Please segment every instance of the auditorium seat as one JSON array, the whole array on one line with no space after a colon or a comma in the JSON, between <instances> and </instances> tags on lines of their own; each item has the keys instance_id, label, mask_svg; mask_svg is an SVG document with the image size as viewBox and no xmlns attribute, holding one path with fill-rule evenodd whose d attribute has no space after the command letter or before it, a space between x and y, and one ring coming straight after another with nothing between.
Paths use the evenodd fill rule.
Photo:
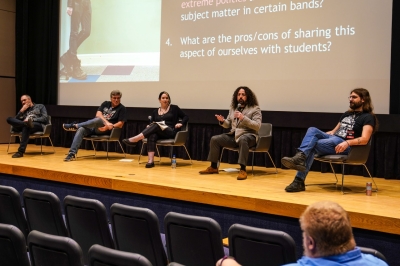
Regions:
<instances>
[{"instance_id":1,"label":"auditorium seat","mask_svg":"<svg viewBox=\"0 0 400 266\"><path fill-rule=\"evenodd\" d=\"M228 233L229 243L229 254L234 257L239 264L244 265L264 265L275 266L296 262L296 246L292 237L286 233L281 231L258 228L239 224L233 224L229 229Z\"/></svg>"},{"instance_id":2,"label":"auditorium seat","mask_svg":"<svg viewBox=\"0 0 400 266\"><path fill-rule=\"evenodd\" d=\"M26 245L26 241L24 236L22 232L16 227L12 225L0 223L0 266L30 266Z\"/></svg>"},{"instance_id":3,"label":"auditorium seat","mask_svg":"<svg viewBox=\"0 0 400 266\"><path fill-rule=\"evenodd\" d=\"M187 215L174 212L169 212L164 219L164 226L166 238L168 257L170 261L185 265L198 266L214 266L217 261L225 255L222 243L222 237L220 225L214 220L207 217Z\"/></svg>"},{"instance_id":4,"label":"auditorium seat","mask_svg":"<svg viewBox=\"0 0 400 266\"><path fill-rule=\"evenodd\" d=\"M375 249L371 248L363 247L359 247L362 253L366 254L370 254L386 262L387 262L386 257L380 252Z\"/></svg>"},{"instance_id":5,"label":"auditorium seat","mask_svg":"<svg viewBox=\"0 0 400 266\"><path fill-rule=\"evenodd\" d=\"M21 204L21 200L19 192L15 188L8 186L0 186L0 223L9 224L13 225L20 229L26 238L29 232L28 226Z\"/></svg>"},{"instance_id":6,"label":"auditorium seat","mask_svg":"<svg viewBox=\"0 0 400 266\"><path fill-rule=\"evenodd\" d=\"M134 207L116 203L111 206L111 220L112 230L116 246L116 249L129 252L141 254L145 257L155 266L167 265L167 259L162 240L162 236L160 235L159 222L158 218L152 210L146 208Z\"/></svg>"},{"instance_id":7,"label":"auditorium seat","mask_svg":"<svg viewBox=\"0 0 400 266\"><path fill-rule=\"evenodd\" d=\"M112 249L96 244L90 248L88 253L89 259L89 266L153 266L153 264L145 257L139 254L117 250Z\"/></svg>"},{"instance_id":8,"label":"auditorium seat","mask_svg":"<svg viewBox=\"0 0 400 266\"><path fill-rule=\"evenodd\" d=\"M72 238L81 246L84 256L85 263L89 262L87 255L90 247L95 244L99 244L106 247L114 248L114 245L109 228L105 206L99 200L82 198L68 195L64 199L64 206L68 231L71 238Z\"/></svg>"},{"instance_id":9,"label":"auditorium seat","mask_svg":"<svg viewBox=\"0 0 400 266\"><path fill-rule=\"evenodd\" d=\"M30 252L32 266L52 266L56 265L69 266L84 266L83 255L82 250L78 243L72 239L67 237L51 235L34 230L28 235L28 245Z\"/></svg>"},{"instance_id":10,"label":"auditorium seat","mask_svg":"<svg viewBox=\"0 0 400 266\"><path fill-rule=\"evenodd\" d=\"M36 230L44 233L61 236L69 236L68 232L65 225L61 210L61 206L59 198L55 194L51 192L35 190L27 188L23 193L23 198L25 209L26 217L28 224L30 230Z\"/></svg>"}]
</instances>

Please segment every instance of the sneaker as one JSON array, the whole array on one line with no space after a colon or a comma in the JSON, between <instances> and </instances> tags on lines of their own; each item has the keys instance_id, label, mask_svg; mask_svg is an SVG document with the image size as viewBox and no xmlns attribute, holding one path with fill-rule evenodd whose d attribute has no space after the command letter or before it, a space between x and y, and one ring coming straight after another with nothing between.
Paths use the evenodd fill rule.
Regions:
<instances>
[{"instance_id":1,"label":"sneaker","mask_svg":"<svg viewBox=\"0 0 400 266\"><path fill-rule=\"evenodd\" d=\"M67 131L76 131L77 129L75 125L76 125L76 122L74 122L70 124L63 124L63 129Z\"/></svg>"},{"instance_id":2,"label":"sneaker","mask_svg":"<svg viewBox=\"0 0 400 266\"><path fill-rule=\"evenodd\" d=\"M75 159L75 154L71 153L69 153L64 160L66 162L68 162Z\"/></svg>"},{"instance_id":3,"label":"sneaker","mask_svg":"<svg viewBox=\"0 0 400 266\"><path fill-rule=\"evenodd\" d=\"M19 152L17 152L11 156L13 157L11 158L19 158L23 157L23 153Z\"/></svg>"},{"instance_id":4,"label":"sneaker","mask_svg":"<svg viewBox=\"0 0 400 266\"><path fill-rule=\"evenodd\" d=\"M24 121L24 123L27 127L32 128L34 127L32 117L28 117L27 121Z\"/></svg>"},{"instance_id":5,"label":"sneaker","mask_svg":"<svg viewBox=\"0 0 400 266\"><path fill-rule=\"evenodd\" d=\"M285 191L288 192L298 192L305 191L305 185L304 181L302 181L297 178L295 178L295 180L289 185L285 188Z\"/></svg>"},{"instance_id":6,"label":"sneaker","mask_svg":"<svg viewBox=\"0 0 400 266\"><path fill-rule=\"evenodd\" d=\"M240 170L240 171L237 177L237 180L243 180L247 179L247 172L243 170Z\"/></svg>"},{"instance_id":7,"label":"sneaker","mask_svg":"<svg viewBox=\"0 0 400 266\"><path fill-rule=\"evenodd\" d=\"M212 168L211 166L209 167L205 170L201 171L198 172L201 174L218 174L219 172L219 170L215 168Z\"/></svg>"},{"instance_id":8,"label":"sneaker","mask_svg":"<svg viewBox=\"0 0 400 266\"><path fill-rule=\"evenodd\" d=\"M297 152L295 156L291 157L284 157L281 159L281 163L286 167L290 169L293 169L299 171L305 171L306 169L306 165L305 160L306 162L306 157L304 153L302 152Z\"/></svg>"}]
</instances>

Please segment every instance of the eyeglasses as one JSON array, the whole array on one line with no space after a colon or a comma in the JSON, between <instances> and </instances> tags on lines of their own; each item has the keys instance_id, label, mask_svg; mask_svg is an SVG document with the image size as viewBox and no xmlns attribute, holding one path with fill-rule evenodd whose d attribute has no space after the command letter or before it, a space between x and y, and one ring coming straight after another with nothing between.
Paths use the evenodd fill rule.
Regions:
<instances>
[{"instance_id":1,"label":"eyeglasses","mask_svg":"<svg viewBox=\"0 0 400 266\"><path fill-rule=\"evenodd\" d=\"M359 96L356 96L352 95L348 97L349 100L359 98Z\"/></svg>"},{"instance_id":2,"label":"eyeglasses","mask_svg":"<svg viewBox=\"0 0 400 266\"><path fill-rule=\"evenodd\" d=\"M112 97L112 99L116 100L120 100L122 98L120 97Z\"/></svg>"}]
</instances>

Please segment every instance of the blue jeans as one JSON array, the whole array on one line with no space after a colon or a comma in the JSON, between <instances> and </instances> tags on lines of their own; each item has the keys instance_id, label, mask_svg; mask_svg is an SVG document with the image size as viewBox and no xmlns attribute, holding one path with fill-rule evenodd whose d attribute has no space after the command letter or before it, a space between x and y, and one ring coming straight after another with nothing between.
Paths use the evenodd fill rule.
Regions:
<instances>
[{"instance_id":1,"label":"blue jeans","mask_svg":"<svg viewBox=\"0 0 400 266\"><path fill-rule=\"evenodd\" d=\"M95 118L85 122L79 123L77 124L78 128L75 135L70 149L69 152L70 153L76 154L79 148L84 137L90 135L96 134L97 135L103 135L108 134L111 132L109 130L105 131L100 131L96 129L104 126L103 120L99 118Z\"/></svg>"},{"instance_id":2,"label":"blue jeans","mask_svg":"<svg viewBox=\"0 0 400 266\"><path fill-rule=\"evenodd\" d=\"M305 136L302 141L301 145L297 150L303 152L306 156L306 170L302 172L300 171L297 172L296 176L304 181L312 165L314 159L314 155L316 154L321 156L331 154L336 154L335 149L336 146L345 140L335 135L330 135L314 127L310 127L307 131ZM350 150L349 146L345 151L339 154L347 154Z\"/></svg>"}]
</instances>

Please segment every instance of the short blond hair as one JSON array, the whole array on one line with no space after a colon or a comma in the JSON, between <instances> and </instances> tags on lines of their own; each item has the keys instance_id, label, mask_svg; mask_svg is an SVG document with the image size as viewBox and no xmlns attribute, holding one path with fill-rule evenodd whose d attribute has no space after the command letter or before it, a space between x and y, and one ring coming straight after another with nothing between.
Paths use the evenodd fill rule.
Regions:
<instances>
[{"instance_id":1,"label":"short blond hair","mask_svg":"<svg viewBox=\"0 0 400 266\"><path fill-rule=\"evenodd\" d=\"M113 96L118 96L122 97L122 93L118 90L113 90L110 94L110 98Z\"/></svg>"},{"instance_id":2,"label":"short blond hair","mask_svg":"<svg viewBox=\"0 0 400 266\"><path fill-rule=\"evenodd\" d=\"M322 202L317 202L308 206L300 218L301 230L314 239L317 251L319 256L330 256L344 253L355 248L355 242L348 213L337 203L329 201L320 201Z\"/></svg>"}]
</instances>

